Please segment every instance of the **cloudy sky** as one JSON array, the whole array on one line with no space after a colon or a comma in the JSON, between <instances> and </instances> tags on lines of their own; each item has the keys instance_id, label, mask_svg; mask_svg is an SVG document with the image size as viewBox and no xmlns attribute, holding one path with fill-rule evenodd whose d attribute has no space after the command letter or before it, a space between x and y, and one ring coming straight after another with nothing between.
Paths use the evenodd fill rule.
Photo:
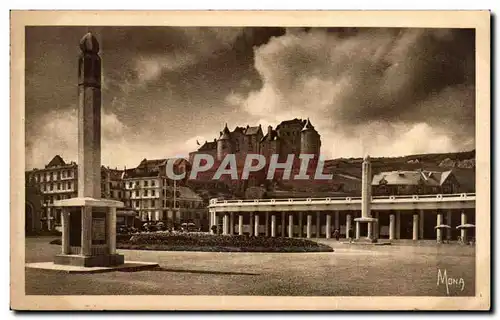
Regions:
<instances>
[{"instance_id":1,"label":"cloudy sky","mask_svg":"<svg viewBox=\"0 0 500 320\"><path fill-rule=\"evenodd\" d=\"M136 166L141 159L186 155L197 148L196 141L214 140L227 121L231 130L238 125L275 125L283 120L309 117L322 137L322 154L327 158L361 156L366 153L375 156L393 156L420 153L470 150L474 148L475 103L474 30L441 29L271 28L76 27L27 27L26 33L26 168L42 167L57 153L68 161L77 159L77 65L79 39L88 31L92 31L100 41L103 73L102 163L113 167Z\"/></svg>"}]
</instances>

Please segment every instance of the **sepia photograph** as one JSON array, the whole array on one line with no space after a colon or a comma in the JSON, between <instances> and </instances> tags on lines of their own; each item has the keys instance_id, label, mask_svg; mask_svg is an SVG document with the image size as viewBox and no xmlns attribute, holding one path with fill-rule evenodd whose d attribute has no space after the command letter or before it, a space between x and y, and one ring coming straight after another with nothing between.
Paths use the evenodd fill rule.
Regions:
<instances>
[{"instance_id":1,"label":"sepia photograph","mask_svg":"<svg viewBox=\"0 0 500 320\"><path fill-rule=\"evenodd\" d=\"M11 308L19 310L457 310L490 310L490 13L486 11L383 12L110 12L18 11L11 14L11 121L13 129L11 137Z\"/></svg>"}]
</instances>

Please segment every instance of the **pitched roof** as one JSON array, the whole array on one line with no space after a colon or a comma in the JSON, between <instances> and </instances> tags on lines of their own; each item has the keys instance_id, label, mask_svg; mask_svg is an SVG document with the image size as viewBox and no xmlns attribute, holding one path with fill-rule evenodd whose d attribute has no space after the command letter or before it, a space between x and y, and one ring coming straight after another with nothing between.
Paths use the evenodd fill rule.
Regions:
<instances>
[{"instance_id":1,"label":"pitched roof","mask_svg":"<svg viewBox=\"0 0 500 320\"><path fill-rule=\"evenodd\" d=\"M268 138L269 134L267 133L262 137L260 141L263 142L261 141L269 140L273 141L278 140L280 139L278 135L278 132L276 130L272 130L271 133L271 137L270 139Z\"/></svg>"},{"instance_id":2,"label":"pitched roof","mask_svg":"<svg viewBox=\"0 0 500 320\"><path fill-rule=\"evenodd\" d=\"M219 140L229 140L230 138L230 132L227 126L227 122L223 130L220 134Z\"/></svg>"},{"instance_id":3,"label":"pitched roof","mask_svg":"<svg viewBox=\"0 0 500 320\"><path fill-rule=\"evenodd\" d=\"M167 159L155 159L151 160L143 159L139 165L138 168L150 168L166 164Z\"/></svg>"},{"instance_id":4,"label":"pitched roof","mask_svg":"<svg viewBox=\"0 0 500 320\"><path fill-rule=\"evenodd\" d=\"M247 127L245 133L245 135L256 135L259 131L260 129L261 131L261 126L254 126L252 127Z\"/></svg>"},{"instance_id":5,"label":"pitched roof","mask_svg":"<svg viewBox=\"0 0 500 320\"><path fill-rule=\"evenodd\" d=\"M217 144L214 140L214 142L209 142L205 141L205 143L197 150L200 151L209 150L213 150L217 148Z\"/></svg>"},{"instance_id":6,"label":"pitched roof","mask_svg":"<svg viewBox=\"0 0 500 320\"><path fill-rule=\"evenodd\" d=\"M125 170L123 174L123 179L138 178L149 178L156 177L160 176L160 172L159 167L149 168L149 170L145 168L141 168L137 167L139 168L127 169Z\"/></svg>"},{"instance_id":7,"label":"pitched roof","mask_svg":"<svg viewBox=\"0 0 500 320\"><path fill-rule=\"evenodd\" d=\"M277 129L282 126L284 125L295 124L302 126L304 126L306 121L301 119L295 118L291 120L286 120L281 122L277 127Z\"/></svg>"},{"instance_id":8,"label":"pitched roof","mask_svg":"<svg viewBox=\"0 0 500 320\"><path fill-rule=\"evenodd\" d=\"M373 176L372 185L379 185L383 184L392 185L417 185L421 184L429 186L440 186L452 175L451 171L442 172L434 171L417 171L397 171L383 172Z\"/></svg>"},{"instance_id":9,"label":"pitched roof","mask_svg":"<svg viewBox=\"0 0 500 320\"><path fill-rule=\"evenodd\" d=\"M46 165L46 168L59 166L63 166L66 165L66 164L61 156L57 155Z\"/></svg>"}]
</instances>

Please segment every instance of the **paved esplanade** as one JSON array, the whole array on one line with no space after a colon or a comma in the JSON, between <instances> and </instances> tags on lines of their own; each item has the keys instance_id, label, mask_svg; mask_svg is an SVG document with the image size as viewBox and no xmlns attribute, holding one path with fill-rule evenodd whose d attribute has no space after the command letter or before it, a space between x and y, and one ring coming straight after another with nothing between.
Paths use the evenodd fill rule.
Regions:
<instances>
[{"instance_id":1,"label":"paved esplanade","mask_svg":"<svg viewBox=\"0 0 500 320\"><path fill-rule=\"evenodd\" d=\"M332 227L338 230L348 238L355 236L358 240L364 234L371 239L378 239L381 232L386 232L388 239L399 239L403 228L401 224L402 220L410 221L412 228L409 238L415 240L424 238L425 221L432 218L432 235L440 242L443 238L443 229L433 227L442 225L446 222L451 227L445 230L448 239L456 224L467 225L468 215L473 215L475 207L475 193L419 195L389 196L371 196L370 188L371 166L370 157L365 157L363 164L362 187L362 197L301 198L281 199L227 200L211 199L209 206L210 218L210 224L218 227L216 232L221 232L225 234L233 234L232 230L237 230L237 234L249 233L250 235L302 237L312 238L313 234L317 237L323 236L329 239L332 235ZM460 231L461 238L466 240L467 230L463 227ZM353 222L355 222L356 234L352 232ZM239 225L235 228L230 226L236 221ZM316 217L315 222L313 229L313 217ZM453 220L460 221L452 225ZM363 231L363 224L367 226ZM222 228L219 227L222 219Z\"/></svg>"}]
</instances>

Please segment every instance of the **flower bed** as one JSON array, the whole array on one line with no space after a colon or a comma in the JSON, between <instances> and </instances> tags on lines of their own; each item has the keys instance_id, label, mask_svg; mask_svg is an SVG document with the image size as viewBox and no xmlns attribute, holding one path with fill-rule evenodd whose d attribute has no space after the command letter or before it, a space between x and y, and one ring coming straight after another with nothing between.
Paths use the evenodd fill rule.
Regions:
<instances>
[{"instance_id":1,"label":"flower bed","mask_svg":"<svg viewBox=\"0 0 500 320\"><path fill-rule=\"evenodd\" d=\"M326 245L320 244L306 239L259 237L241 236L215 235L204 233L166 233L152 233L136 234L131 237L129 241L117 243L120 249L151 250L180 251L198 251L221 252L333 252L332 248Z\"/></svg>"},{"instance_id":2,"label":"flower bed","mask_svg":"<svg viewBox=\"0 0 500 320\"><path fill-rule=\"evenodd\" d=\"M160 232L156 233L144 233L129 235L121 235L117 236L117 249L142 250L173 251L194 251L217 252L333 252L333 249L329 246L305 239L273 237L261 237L218 235L214 235L206 233L193 233ZM61 239L52 240L50 244L61 244Z\"/></svg>"}]
</instances>

